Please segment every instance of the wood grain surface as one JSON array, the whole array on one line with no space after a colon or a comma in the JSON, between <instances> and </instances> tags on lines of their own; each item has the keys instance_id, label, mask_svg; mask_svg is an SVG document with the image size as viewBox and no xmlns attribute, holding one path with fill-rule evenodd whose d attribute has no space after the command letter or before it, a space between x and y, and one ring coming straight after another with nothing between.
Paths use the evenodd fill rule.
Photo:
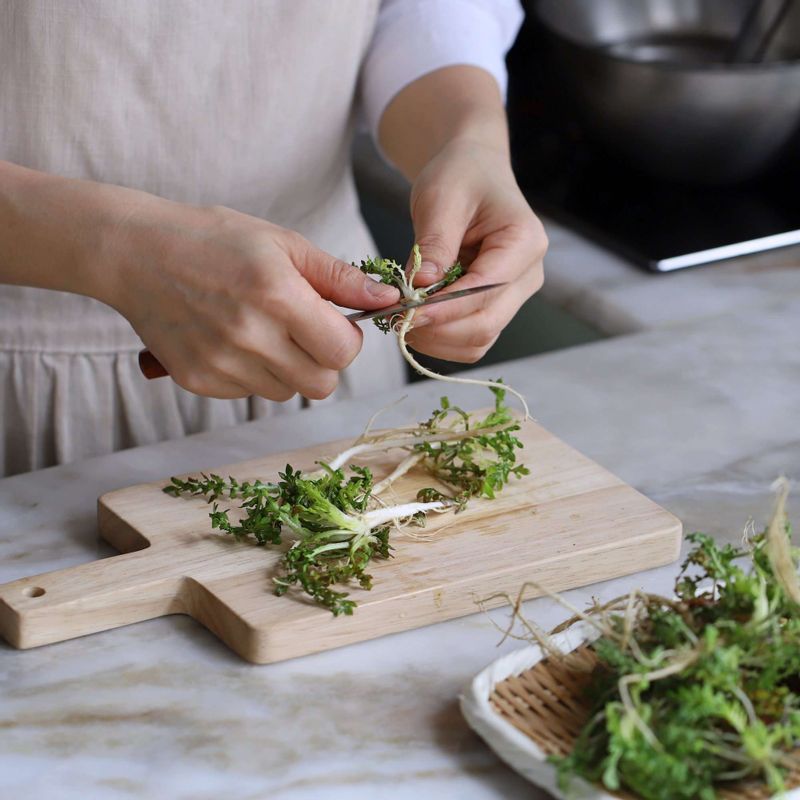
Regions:
<instances>
[{"instance_id":1,"label":"wood grain surface","mask_svg":"<svg viewBox=\"0 0 800 800\"><path fill-rule=\"evenodd\" d=\"M530 476L514 481L494 500L474 501L463 513L436 516L426 528L393 534L394 558L373 563L374 588L370 591L354 587L350 596L359 603L352 617L336 617L296 593L276 598L271 587L280 553L212 531L204 500L173 498L160 491L167 479L112 492L98 499L100 535L124 554L0 586L0 635L17 648L31 648L169 614L190 614L250 662L269 663L474 613L478 599L497 592L516 593L526 580L559 591L662 565L678 558L681 536L681 521L532 421L519 434L525 445L521 459L531 470ZM243 479L271 480L287 464L310 470L318 458L330 458L349 444L346 440L209 470ZM431 479L413 470L392 488L398 501L408 500ZM361 460L380 478L400 459L396 452Z\"/></svg>"}]
</instances>

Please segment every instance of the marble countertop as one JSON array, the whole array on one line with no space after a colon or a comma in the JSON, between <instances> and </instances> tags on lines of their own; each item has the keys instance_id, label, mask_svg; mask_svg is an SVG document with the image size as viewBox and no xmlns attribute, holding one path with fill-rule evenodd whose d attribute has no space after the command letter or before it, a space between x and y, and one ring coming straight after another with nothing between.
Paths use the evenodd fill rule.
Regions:
<instances>
[{"instance_id":1,"label":"marble countertop","mask_svg":"<svg viewBox=\"0 0 800 800\"><path fill-rule=\"evenodd\" d=\"M546 280L541 294L546 299L609 335L625 334L660 327L668 327L728 312L748 314L765 303L800 294L800 245L664 274L649 273L550 219L544 218L550 244L545 262Z\"/></svg>"},{"instance_id":2,"label":"marble countertop","mask_svg":"<svg viewBox=\"0 0 800 800\"><path fill-rule=\"evenodd\" d=\"M190 618L175 616L20 653L0 642L0 796L76 800L264 798L455 798L471 800L541 796L500 761L466 725L456 705L460 689L488 663L518 644L497 645L499 636L486 616L477 615L279 664L258 667L245 663ZM700 529L736 541L750 515L763 522L772 506L768 486L779 473L800 477L800 432L796 407L800 382L800 292L790 287L747 301L746 307L503 365L504 378L525 393L539 422L681 517L687 530ZM100 493L130 484L291 448L358 433L366 417L391 398L377 396L336 405L323 404L297 414L0 480L0 583L110 555L95 533L95 499ZM608 597L637 586L668 592L677 567L673 565L567 593L572 603L582 606L590 596ZM438 399L442 387L427 382L410 387L408 402L390 412L387 422L416 419ZM565 614L549 599L530 601L526 612L546 628ZM482 401L470 387L447 387L450 396L468 406ZM491 612L501 622L507 611Z\"/></svg>"}]
</instances>

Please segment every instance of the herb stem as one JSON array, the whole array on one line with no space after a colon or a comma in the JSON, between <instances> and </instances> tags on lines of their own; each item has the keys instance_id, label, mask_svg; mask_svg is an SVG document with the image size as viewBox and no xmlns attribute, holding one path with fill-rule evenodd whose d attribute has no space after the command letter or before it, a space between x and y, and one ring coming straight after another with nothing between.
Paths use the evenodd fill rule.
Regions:
<instances>
[{"instance_id":1,"label":"herb stem","mask_svg":"<svg viewBox=\"0 0 800 800\"><path fill-rule=\"evenodd\" d=\"M417 452L409 455L402 461L397 466L390 474L374 485L372 493L373 497L378 496L391 486L394 482L404 475L425 458L426 454L421 452Z\"/></svg>"},{"instance_id":2,"label":"herb stem","mask_svg":"<svg viewBox=\"0 0 800 800\"><path fill-rule=\"evenodd\" d=\"M448 509L448 504L442 500L434 502L413 502L390 507L382 507L366 513L363 518L372 529L391 522L398 522L412 517L417 514L432 511L442 511Z\"/></svg>"},{"instance_id":3,"label":"herb stem","mask_svg":"<svg viewBox=\"0 0 800 800\"><path fill-rule=\"evenodd\" d=\"M430 370L419 363L409 351L406 341L406 336L413 326L413 322L417 309L411 309L405 313L398 331L397 338L402 355L412 368L420 374L431 379L461 384L465 384L489 387L502 388L514 395L521 402L524 412L524 420L531 419L529 408L523 395L511 387L495 382L485 380L441 375Z\"/></svg>"}]
</instances>

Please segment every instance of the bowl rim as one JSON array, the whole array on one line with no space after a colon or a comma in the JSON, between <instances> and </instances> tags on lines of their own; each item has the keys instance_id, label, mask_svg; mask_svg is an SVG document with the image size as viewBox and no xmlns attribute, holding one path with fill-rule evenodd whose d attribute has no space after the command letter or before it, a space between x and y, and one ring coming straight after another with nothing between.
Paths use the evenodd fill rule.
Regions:
<instances>
[{"instance_id":1,"label":"bowl rim","mask_svg":"<svg viewBox=\"0 0 800 800\"><path fill-rule=\"evenodd\" d=\"M689 64L684 62L639 59L610 52L602 46L590 44L568 35L553 25L540 11L541 3L534 1L530 5L532 15L551 37L569 46L593 55L599 56L609 61L646 68L675 72L738 74L782 73L800 70L800 51L796 58L754 62L702 62Z\"/></svg>"}]
</instances>

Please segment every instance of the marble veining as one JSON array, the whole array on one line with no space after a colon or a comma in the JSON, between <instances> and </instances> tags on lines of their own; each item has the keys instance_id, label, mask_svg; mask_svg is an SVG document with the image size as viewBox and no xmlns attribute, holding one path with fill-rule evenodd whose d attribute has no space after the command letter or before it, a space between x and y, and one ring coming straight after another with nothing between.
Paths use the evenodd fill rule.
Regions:
<instances>
[{"instance_id":1,"label":"marble veining","mask_svg":"<svg viewBox=\"0 0 800 800\"><path fill-rule=\"evenodd\" d=\"M543 797L497 759L468 728L456 708L459 690L486 664L519 645L509 641L498 647L499 635L486 615L469 617L275 665L257 667L243 662L196 622L178 615L21 653L0 643L0 797L57 800L190 799L442 798L465 800ZM800 298L789 290L776 298L767 290L758 304L609 340L504 365L503 377L525 393L540 422L680 516L687 530L700 529L735 542L750 516L763 523L770 510L769 482L779 473L800 476L797 400L800 387ZM393 398L378 396L333 406L323 404L293 416L210 433L0 481L0 582L107 556L111 549L98 542L94 517L96 496L113 488L276 451L358 433L367 416ZM606 599L636 586L668 593L677 569L675 565L566 593L580 607L593 595ZM388 412L386 423L414 419L427 412L443 389L430 383L411 386L407 403ZM528 602L526 612L545 628L557 623L566 613L550 599ZM467 406L483 403L478 389L448 387L448 395ZM508 613L499 608L490 615L501 624ZM528 452L525 459L535 470L536 452ZM792 505L797 522L800 494Z\"/></svg>"}]
</instances>

